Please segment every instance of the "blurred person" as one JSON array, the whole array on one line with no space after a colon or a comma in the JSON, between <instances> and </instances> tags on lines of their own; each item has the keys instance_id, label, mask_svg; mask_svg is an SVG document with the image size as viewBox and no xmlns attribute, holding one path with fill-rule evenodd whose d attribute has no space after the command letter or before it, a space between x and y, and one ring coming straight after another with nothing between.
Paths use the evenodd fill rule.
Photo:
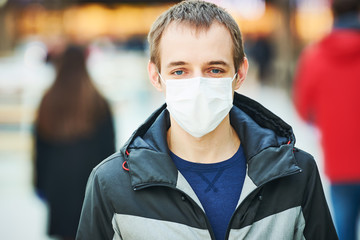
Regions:
<instances>
[{"instance_id":1,"label":"blurred person","mask_svg":"<svg viewBox=\"0 0 360 240\"><path fill-rule=\"evenodd\" d=\"M163 13L153 24L148 37L151 55L148 67L149 78L154 87L166 94L166 103L152 114L134 133L120 151L107 158L94 169L89 179L77 236L78 240L105 239L219 239L337 239L336 234L324 195L316 164L310 155L294 147L295 138L290 126L255 101L234 92L244 82L248 68L248 62L244 54L241 33L234 19L223 9L211 3L202 1L183 1Z\"/></svg>"},{"instance_id":2,"label":"blurred person","mask_svg":"<svg viewBox=\"0 0 360 240\"><path fill-rule=\"evenodd\" d=\"M55 81L43 97L39 108L35 126L35 187L38 195L48 203L49 209L49 221L48 232L50 236L58 236L62 239L74 239L78 225L87 180L92 169L107 156L115 152L115 137L112 116L109 105L91 81L86 68L85 51L79 46L69 46L60 57L54 56L49 59L55 62L57 73Z\"/></svg>"},{"instance_id":3,"label":"blurred person","mask_svg":"<svg viewBox=\"0 0 360 240\"><path fill-rule=\"evenodd\" d=\"M274 47L271 42L270 37L265 35L258 35L256 36L248 35L247 41L245 43L245 48L247 51L247 55L250 59L252 58L258 67L258 78L261 84L265 84L269 83L270 79L269 78L271 74L272 68L271 64L274 55L273 48Z\"/></svg>"},{"instance_id":4,"label":"blurred person","mask_svg":"<svg viewBox=\"0 0 360 240\"><path fill-rule=\"evenodd\" d=\"M359 220L360 206L360 158L356 151L360 143L360 35L360 0L333 0L332 7L334 18L333 30L326 36L318 42L310 46L303 51L300 58L294 84L294 102L300 116L305 120L315 124L322 134L321 138L324 155L324 162L325 172L330 182L330 189L336 226L340 239L349 240L354 240L360 237L356 238L356 227Z\"/></svg>"}]
</instances>

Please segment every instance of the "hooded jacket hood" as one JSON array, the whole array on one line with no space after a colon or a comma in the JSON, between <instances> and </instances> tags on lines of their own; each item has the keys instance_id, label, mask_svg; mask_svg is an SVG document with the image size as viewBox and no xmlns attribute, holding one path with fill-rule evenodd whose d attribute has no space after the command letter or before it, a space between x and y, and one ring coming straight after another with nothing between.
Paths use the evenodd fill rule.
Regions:
<instances>
[{"instance_id":1,"label":"hooded jacket hood","mask_svg":"<svg viewBox=\"0 0 360 240\"><path fill-rule=\"evenodd\" d=\"M343 60L351 61L353 59L358 59L360 56L360 15L356 12L344 14L334 19L334 23L333 27L332 32L324 37L318 44L319 48L318 50L330 61L339 62L339 58Z\"/></svg>"},{"instance_id":2,"label":"hooded jacket hood","mask_svg":"<svg viewBox=\"0 0 360 240\"><path fill-rule=\"evenodd\" d=\"M327 56L329 60L333 59L338 62L340 58L349 61L352 59L358 59L360 56L360 29L356 30L344 29L334 29L331 33L319 42L320 49L318 50ZM327 50L331 48L331 51Z\"/></svg>"}]
</instances>

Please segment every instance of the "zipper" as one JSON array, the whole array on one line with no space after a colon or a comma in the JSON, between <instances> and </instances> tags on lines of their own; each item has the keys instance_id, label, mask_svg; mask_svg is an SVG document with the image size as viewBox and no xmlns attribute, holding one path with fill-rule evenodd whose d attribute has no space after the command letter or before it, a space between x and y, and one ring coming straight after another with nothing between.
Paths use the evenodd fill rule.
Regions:
<instances>
[{"instance_id":1,"label":"zipper","mask_svg":"<svg viewBox=\"0 0 360 240\"><path fill-rule=\"evenodd\" d=\"M245 197L238 207L235 209L234 213L233 213L228 225L225 237L225 239L228 239L230 234L231 226L233 219L236 214L243 206L246 201L251 197L253 198L253 195L256 195L261 189L264 185L275 180L289 176L302 172L302 169L296 169L296 170L289 172L285 174L269 180L270 181L267 181L257 187Z\"/></svg>"},{"instance_id":2,"label":"zipper","mask_svg":"<svg viewBox=\"0 0 360 240\"><path fill-rule=\"evenodd\" d=\"M213 230L206 214L203 210L188 194L181 190L171 185L163 184L157 184L151 183L153 184L141 184L134 187L133 190L136 191L149 187L166 187L181 193L183 195L194 205L202 212L204 217L205 217L205 221L207 226L207 228L210 234L211 239L214 240L215 240L215 236L213 232Z\"/></svg>"}]
</instances>

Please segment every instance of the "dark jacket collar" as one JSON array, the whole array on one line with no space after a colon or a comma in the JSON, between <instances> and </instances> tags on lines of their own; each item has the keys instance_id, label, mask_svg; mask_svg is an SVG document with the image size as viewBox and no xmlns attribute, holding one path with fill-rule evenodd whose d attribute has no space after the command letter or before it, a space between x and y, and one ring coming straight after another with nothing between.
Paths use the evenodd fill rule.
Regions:
<instances>
[{"instance_id":1,"label":"dark jacket collar","mask_svg":"<svg viewBox=\"0 0 360 240\"><path fill-rule=\"evenodd\" d=\"M230 113L230 120L232 125L241 139L248 164L248 174L255 184L259 185L278 176L293 172L299 169L296 165L292 150L295 142L295 138L291 127L271 112L258 103L242 95L235 93L234 98L234 106ZM128 164L133 186L138 187L150 184L166 184L175 186L177 178L177 170L169 155L166 136L167 131L170 126L169 114L165 104L154 112L133 134L121 150L125 157Z\"/></svg>"}]
</instances>

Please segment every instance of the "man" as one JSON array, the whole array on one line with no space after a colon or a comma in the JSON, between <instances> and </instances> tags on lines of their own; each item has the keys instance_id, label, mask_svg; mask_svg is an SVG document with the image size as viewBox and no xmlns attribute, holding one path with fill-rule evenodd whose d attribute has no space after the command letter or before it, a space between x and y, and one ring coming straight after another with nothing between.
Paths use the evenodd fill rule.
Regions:
<instances>
[{"instance_id":1,"label":"man","mask_svg":"<svg viewBox=\"0 0 360 240\"><path fill-rule=\"evenodd\" d=\"M325 199L315 162L310 155L294 148L295 139L290 126L257 103L234 92L244 82L248 68L248 63L244 53L240 30L231 16L222 9L213 4L200 1L186 1L178 4L168 10L155 21L149 34L150 51L151 57L148 67L150 80L156 89L165 93L167 104L155 111L143 125L139 127L120 152L108 158L94 170L89 179L77 239L255 239L337 239Z\"/></svg>"},{"instance_id":2,"label":"man","mask_svg":"<svg viewBox=\"0 0 360 240\"><path fill-rule=\"evenodd\" d=\"M335 224L340 239L351 240L360 239L360 234L356 238L357 229L357 222L360 218L360 159L356 150L360 143L360 107L360 70L360 0L332 0L332 7L334 18L334 29L322 39L304 50L301 56L295 78L294 91L294 102L300 116L305 120L311 122L317 126L323 135L321 139L324 155L325 173L330 181L330 188Z\"/></svg>"}]
</instances>

